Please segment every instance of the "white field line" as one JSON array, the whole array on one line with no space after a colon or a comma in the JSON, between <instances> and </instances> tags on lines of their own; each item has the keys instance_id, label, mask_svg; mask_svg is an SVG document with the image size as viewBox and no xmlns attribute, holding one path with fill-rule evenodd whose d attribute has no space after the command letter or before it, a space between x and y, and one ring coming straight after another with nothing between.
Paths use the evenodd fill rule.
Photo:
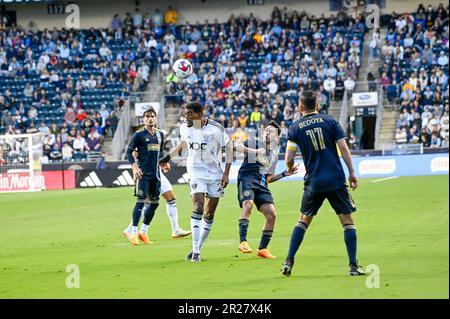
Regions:
<instances>
[{"instance_id":1,"label":"white field line","mask_svg":"<svg viewBox=\"0 0 450 319\"><path fill-rule=\"evenodd\" d=\"M390 176L392 177L388 177L374 180L370 181L371 183L375 183L389 180L399 178L399 176Z\"/></svg>"}]
</instances>

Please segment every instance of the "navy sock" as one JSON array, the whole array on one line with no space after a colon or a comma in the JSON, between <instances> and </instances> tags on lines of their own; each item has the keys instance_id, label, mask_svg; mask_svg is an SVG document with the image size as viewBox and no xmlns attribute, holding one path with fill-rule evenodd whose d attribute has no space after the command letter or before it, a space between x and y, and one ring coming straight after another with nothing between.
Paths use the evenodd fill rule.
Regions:
<instances>
[{"instance_id":1,"label":"navy sock","mask_svg":"<svg viewBox=\"0 0 450 319\"><path fill-rule=\"evenodd\" d=\"M159 203L152 203L148 205L144 212L144 218L143 223L147 225L149 225L153 218L156 210L159 205Z\"/></svg>"},{"instance_id":2,"label":"navy sock","mask_svg":"<svg viewBox=\"0 0 450 319\"><path fill-rule=\"evenodd\" d=\"M247 232L249 225L249 220L247 219L239 219L239 228L240 242L247 241Z\"/></svg>"},{"instance_id":3,"label":"navy sock","mask_svg":"<svg viewBox=\"0 0 450 319\"><path fill-rule=\"evenodd\" d=\"M132 217L133 219L133 226L138 226L140 218L141 218L141 212L144 206L144 203L142 202L137 202L134 208Z\"/></svg>"},{"instance_id":4,"label":"navy sock","mask_svg":"<svg viewBox=\"0 0 450 319\"><path fill-rule=\"evenodd\" d=\"M258 250L265 249L266 249L271 239L273 234L273 230L263 230Z\"/></svg>"},{"instance_id":5,"label":"navy sock","mask_svg":"<svg viewBox=\"0 0 450 319\"><path fill-rule=\"evenodd\" d=\"M301 244L308 226L307 224L302 222L298 222L294 228L292 233L291 238L288 254L288 258L294 259L295 255Z\"/></svg>"},{"instance_id":6,"label":"navy sock","mask_svg":"<svg viewBox=\"0 0 450 319\"><path fill-rule=\"evenodd\" d=\"M350 265L356 265L357 263L356 259L357 247L357 236L355 226L351 224L348 224L344 225L344 238L345 242Z\"/></svg>"}]
</instances>

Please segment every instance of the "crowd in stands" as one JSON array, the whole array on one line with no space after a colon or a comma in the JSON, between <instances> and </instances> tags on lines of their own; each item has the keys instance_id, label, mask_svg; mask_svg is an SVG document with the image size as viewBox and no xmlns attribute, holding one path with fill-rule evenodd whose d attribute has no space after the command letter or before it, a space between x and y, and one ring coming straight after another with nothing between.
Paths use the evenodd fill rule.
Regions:
<instances>
[{"instance_id":1,"label":"crowd in stands","mask_svg":"<svg viewBox=\"0 0 450 319\"><path fill-rule=\"evenodd\" d=\"M380 70L379 84L384 87L387 99L399 108L400 112L396 127L395 137L397 143L423 143L424 147L449 147L449 91L448 87L449 73L449 8L442 5L436 7L420 5L415 13L391 14L389 24L389 28L385 38L385 42L381 49L381 57L383 64Z\"/></svg>"},{"instance_id":2,"label":"crowd in stands","mask_svg":"<svg viewBox=\"0 0 450 319\"><path fill-rule=\"evenodd\" d=\"M221 123L234 141L245 141L248 136L271 120L277 121L282 128L281 149L285 148L288 126L299 117L298 98L304 89L316 90L320 104L320 112L327 113L331 101L342 99L344 90L352 91L361 65L363 39L366 29L363 16L331 15L327 17L275 7L269 19L263 20L251 14L230 17L226 23L220 23L216 20L177 25L178 14L171 6L166 12L142 13L138 9L122 17L115 14L108 28L81 30L24 30L19 27L11 27L0 30L0 134L11 134L41 132L44 156L48 160L84 160L89 152L100 152L105 137L113 135L119 120L122 106L130 92L144 89L149 81L151 72L156 69L165 76L169 75L174 60L183 57L192 61L195 73L183 81L167 77L166 100L175 104L197 100L204 104L210 117ZM399 106L401 113L398 121L396 138L399 143L423 143L428 147L448 147L448 8L441 5L437 8L420 5L416 13L391 14L385 42L381 47L378 31L373 33L371 57L381 57L383 63L379 71L379 83L385 90L387 99ZM377 90L376 78L368 74L369 90ZM1 148L16 152L17 145L2 144Z\"/></svg>"},{"instance_id":3,"label":"crowd in stands","mask_svg":"<svg viewBox=\"0 0 450 319\"><path fill-rule=\"evenodd\" d=\"M198 100L208 109L208 115L222 124L227 130L233 140L246 140L251 131L259 128L271 120L277 121L282 127L282 149L286 148L287 128L299 116L298 107L298 97L304 89L316 90L320 103L320 112L327 113L331 100L341 100L345 88L353 89L361 60L363 36L366 31L363 16L354 18L342 15L326 17L310 15L305 12L290 11L286 7L282 9L275 7L269 20L262 20L252 15L231 16L226 23L211 22L207 20L203 23L187 24L176 28L174 34L166 34L164 38L168 46L161 65L162 71L168 73L171 59L183 57L192 61L195 72L185 81L168 81L167 92L167 99L180 103Z\"/></svg>"},{"instance_id":4,"label":"crowd in stands","mask_svg":"<svg viewBox=\"0 0 450 319\"><path fill-rule=\"evenodd\" d=\"M145 89L151 72L161 60L164 45L160 39L163 34L163 28L170 28L175 25L178 15L170 6L164 17L158 10L151 16L147 13L142 15L137 8L133 15L128 13L122 18L118 15L113 17L110 28L81 30L51 29L26 31L19 27L11 27L0 30L0 134L42 133L44 160L85 160L89 153L101 151L103 141L107 134L112 137L117 126L123 105L130 92ZM16 146L5 143L2 154L14 153Z\"/></svg>"}]
</instances>

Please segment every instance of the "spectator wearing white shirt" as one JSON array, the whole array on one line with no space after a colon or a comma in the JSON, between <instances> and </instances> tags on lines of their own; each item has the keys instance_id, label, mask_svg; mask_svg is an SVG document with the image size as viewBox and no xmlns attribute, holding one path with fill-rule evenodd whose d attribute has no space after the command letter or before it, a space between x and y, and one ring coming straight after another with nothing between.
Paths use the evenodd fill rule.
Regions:
<instances>
[{"instance_id":1,"label":"spectator wearing white shirt","mask_svg":"<svg viewBox=\"0 0 450 319\"><path fill-rule=\"evenodd\" d=\"M106 43L102 43L102 45L100 49L99 50L99 55L103 58L104 58L110 55L111 54L111 50L106 46Z\"/></svg>"},{"instance_id":2,"label":"spectator wearing white shirt","mask_svg":"<svg viewBox=\"0 0 450 319\"><path fill-rule=\"evenodd\" d=\"M49 78L50 82L58 82L59 80L59 75L53 70L51 73L50 77Z\"/></svg>"},{"instance_id":3,"label":"spectator wearing white shirt","mask_svg":"<svg viewBox=\"0 0 450 319\"><path fill-rule=\"evenodd\" d=\"M66 142L63 144L62 151L62 156L64 161L70 161L72 158L73 154L73 150L71 146Z\"/></svg>"},{"instance_id":4,"label":"spectator wearing white shirt","mask_svg":"<svg viewBox=\"0 0 450 319\"><path fill-rule=\"evenodd\" d=\"M150 47L156 48L158 44L159 43L155 40L154 36L150 36L150 39L147 41L145 43L146 48L152 48Z\"/></svg>"},{"instance_id":5,"label":"spectator wearing white shirt","mask_svg":"<svg viewBox=\"0 0 450 319\"><path fill-rule=\"evenodd\" d=\"M43 134L47 134L50 133L50 129L49 128L45 123L46 122L41 122L39 128L38 127L39 132Z\"/></svg>"},{"instance_id":6,"label":"spectator wearing white shirt","mask_svg":"<svg viewBox=\"0 0 450 319\"><path fill-rule=\"evenodd\" d=\"M275 79L272 79L270 83L268 84L268 88L269 94L274 95L278 92L279 85L278 87L278 85L275 81Z\"/></svg>"},{"instance_id":7,"label":"spectator wearing white shirt","mask_svg":"<svg viewBox=\"0 0 450 319\"><path fill-rule=\"evenodd\" d=\"M328 76L328 77L323 83L324 90L328 92L330 98L334 100L335 96L335 92L336 84L334 79L330 76Z\"/></svg>"},{"instance_id":8,"label":"spectator wearing white shirt","mask_svg":"<svg viewBox=\"0 0 450 319\"><path fill-rule=\"evenodd\" d=\"M59 55L62 59L66 59L69 58L70 54L70 50L64 42L60 47L59 49L60 53L60 55Z\"/></svg>"},{"instance_id":9,"label":"spectator wearing white shirt","mask_svg":"<svg viewBox=\"0 0 450 319\"><path fill-rule=\"evenodd\" d=\"M33 93L34 89L32 85L29 83L28 82L25 86L23 93L24 93L24 96L29 97L31 97Z\"/></svg>"},{"instance_id":10,"label":"spectator wearing white shirt","mask_svg":"<svg viewBox=\"0 0 450 319\"><path fill-rule=\"evenodd\" d=\"M149 78L149 74L150 70L149 66L143 61L142 60L141 65L138 69L138 73L141 78L144 82L148 82Z\"/></svg>"},{"instance_id":11,"label":"spectator wearing white shirt","mask_svg":"<svg viewBox=\"0 0 450 319\"><path fill-rule=\"evenodd\" d=\"M86 87L84 88L92 89L96 88L97 83L93 74L92 73L89 79L90 80L85 81L84 86Z\"/></svg>"},{"instance_id":12,"label":"spectator wearing white shirt","mask_svg":"<svg viewBox=\"0 0 450 319\"><path fill-rule=\"evenodd\" d=\"M437 63L442 67L447 66L449 62L449 60L447 56L446 56L444 51L441 51L440 54L439 58L437 59Z\"/></svg>"},{"instance_id":13,"label":"spectator wearing white shirt","mask_svg":"<svg viewBox=\"0 0 450 319\"><path fill-rule=\"evenodd\" d=\"M350 75L344 82L344 86L347 91L351 94L352 93L354 89L356 84L352 77Z\"/></svg>"},{"instance_id":14,"label":"spectator wearing white shirt","mask_svg":"<svg viewBox=\"0 0 450 319\"><path fill-rule=\"evenodd\" d=\"M73 149L76 151L83 152L85 149L85 143L86 145L85 137L84 139L78 131L76 138L73 142Z\"/></svg>"},{"instance_id":15,"label":"spectator wearing white shirt","mask_svg":"<svg viewBox=\"0 0 450 319\"><path fill-rule=\"evenodd\" d=\"M189 46L188 47L188 51L195 54L197 52L198 48L196 44L195 45L194 41L191 41Z\"/></svg>"}]
</instances>

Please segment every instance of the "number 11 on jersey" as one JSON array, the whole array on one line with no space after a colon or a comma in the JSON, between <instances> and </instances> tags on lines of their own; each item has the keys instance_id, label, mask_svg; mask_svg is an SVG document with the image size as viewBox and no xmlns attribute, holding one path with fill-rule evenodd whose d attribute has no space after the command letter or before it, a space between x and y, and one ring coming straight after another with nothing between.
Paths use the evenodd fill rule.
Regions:
<instances>
[{"instance_id":1,"label":"number 11 on jersey","mask_svg":"<svg viewBox=\"0 0 450 319\"><path fill-rule=\"evenodd\" d=\"M307 130L306 133L310 138L313 145L315 151L324 150L326 147L324 141L322 130L322 128L315 128L313 129Z\"/></svg>"}]
</instances>

